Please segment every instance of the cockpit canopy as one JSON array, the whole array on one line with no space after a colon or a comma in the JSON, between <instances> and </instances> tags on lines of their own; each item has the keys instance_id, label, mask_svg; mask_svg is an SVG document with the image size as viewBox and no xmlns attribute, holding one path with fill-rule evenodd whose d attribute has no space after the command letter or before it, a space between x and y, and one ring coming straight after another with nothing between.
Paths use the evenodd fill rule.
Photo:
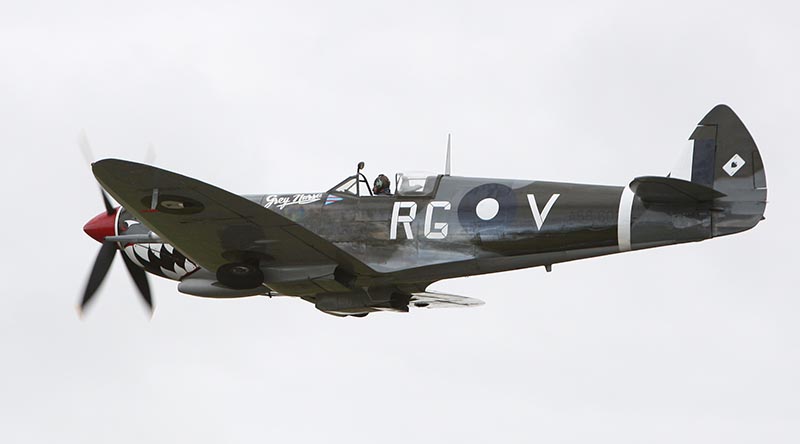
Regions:
<instances>
[{"instance_id":1,"label":"cockpit canopy","mask_svg":"<svg viewBox=\"0 0 800 444\"><path fill-rule=\"evenodd\" d=\"M363 180L359 185L357 176L350 176L330 190L329 192L332 192L342 194L359 195L359 191L361 191L361 195L365 195L367 196L371 195L368 184Z\"/></svg>"},{"instance_id":2,"label":"cockpit canopy","mask_svg":"<svg viewBox=\"0 0 800 444\"><path fill-rule=\"evenodd\" d=\"M403 196L425 196L433 193L437 180L439 176L435 174L426 172L406 172L396 174L396 194Z\"/></svg>"},{"instance_id":3,"label":"cockpit canopy","mask_svg":"<svg viewBox=\"0 0 800 444\"><path fill-rule=\"evenodd\" d=\"M426 196L432 194L435 188L439 176L434 173L415 171L413 172L403 172L395 174L395 182L391 188L397 196ZM331 193L342 194L354 196L372 196L371 186L364 175L359 173L358 175L354 175L347 178L328 191Z\"/></svg>"}]
</instances>

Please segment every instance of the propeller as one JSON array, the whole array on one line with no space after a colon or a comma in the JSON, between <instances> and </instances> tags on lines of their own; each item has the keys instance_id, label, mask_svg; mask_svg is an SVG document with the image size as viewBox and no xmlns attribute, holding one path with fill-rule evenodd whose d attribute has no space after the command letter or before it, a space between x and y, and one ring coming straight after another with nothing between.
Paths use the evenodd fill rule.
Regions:
<instances>
[{"instance_id":1,"label":"propeller","mask_svg":"<svg viewBox=\"0 0 800 444\"><path fill-rule=\"evenodd\" d=\"M100 190L105 212L98 215L87 223L84 227L84 231L102 244L92 269L78 310L82 315L104 280L114 259L116 251L119 250L127 269L135 284L142 299L147 306L152 317L153 309L153 303L146 272L138 266L113 242L105 240L106 236L115 234L116 214L119 209L114 207L109 197L101 186ZM92 151L85 131L81 131L79 138L79 145L87 162L91 164L93 157Z\"/></svg>"},{"instance_id":2,"label":"propeller","mask_svg":"<svg viewBox=\"0 0 800 444\"><path fill-rule=\"evenodd\" d=\"M101 186L100 190L104 205L106 211L106 215L110 216L115 214L115 209L112 204L108 196Z\"/></svg>"},{"instance_id":3,"label":"propeller","mask_svg":"<svg viewBox=\"0 0 800 444\"><path fill-rule=\"evenodd\" d=\"M89 277L79 308L81 314L83 314L86 308L92 300L107 274L113 261L115 254L118 249L114 242L104 241L100 249ZM134 263L123 251L119 250L127 269L137 288L142 299L147 306L152 317L154 308L149 283L145 271Z\"/></svg>"}]
</instances>

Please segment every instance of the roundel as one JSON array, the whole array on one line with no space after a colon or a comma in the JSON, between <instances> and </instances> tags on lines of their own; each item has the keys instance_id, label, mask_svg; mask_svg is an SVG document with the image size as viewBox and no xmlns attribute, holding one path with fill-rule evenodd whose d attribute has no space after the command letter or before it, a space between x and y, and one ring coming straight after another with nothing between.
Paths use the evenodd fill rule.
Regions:
<instances>
[{"instance_id":1,"label":"roundel","mask_svg":"<svg viewBox=\"0 0 800 444\"><path fill-rule=\"evenodd\" d=\"M482 232L500 229L512 221L515 202L512 189L504 184L489 183L474 188L465 194L458 205L458 214L459 222L465 230Z\"/></svg>"},{"instance_id":2,"label":"roundel","mask_svg":"<svg viewBox=\"0 0 800 444\"><path fill-rule=\"evenodd\" d=\"M156 209L161 212L165 213L178 215L183 214L195 214L200 212L204 209L204 205L198 201L187 197L175 195L168 195L164 194L159 196ZM146 196L141 199L142 205L148 208L152 205L152 196Z\"/></svg>"}]
</instances>

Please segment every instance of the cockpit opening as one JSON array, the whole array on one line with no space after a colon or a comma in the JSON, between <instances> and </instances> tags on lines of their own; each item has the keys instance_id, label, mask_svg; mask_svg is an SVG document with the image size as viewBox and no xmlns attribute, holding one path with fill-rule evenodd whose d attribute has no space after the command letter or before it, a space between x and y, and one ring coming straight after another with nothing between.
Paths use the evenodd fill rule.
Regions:
<instances>
[{"instance_id":1,"label":"cockpit opening","mask_svg":"<svg viewBox=\"0 0 800 444\"><path fill-rule=\"evenodd\" d=\"M356 174L347 178L328 191L332 193L363 197L378 196L390 196L394 194L399 196L420 197L431 195L435 190L439 175L427 172L400 172L395 175L394 192L393 194L391 179L382 173L377 176L371 187L363 173L364 162L359 162Z\"/></svg>"},{"instance_id":2,"label":"cockpit opening","mask_svg":"<svg viewBox=\"0 0 800 444\"><path fill-rule=\"evenodd\" d=\"M435 188L439 176L433 173L423 172L402 172L396 174L397 194L403 196L426 196L432 194Z\"/></svg>"}]
</instances>

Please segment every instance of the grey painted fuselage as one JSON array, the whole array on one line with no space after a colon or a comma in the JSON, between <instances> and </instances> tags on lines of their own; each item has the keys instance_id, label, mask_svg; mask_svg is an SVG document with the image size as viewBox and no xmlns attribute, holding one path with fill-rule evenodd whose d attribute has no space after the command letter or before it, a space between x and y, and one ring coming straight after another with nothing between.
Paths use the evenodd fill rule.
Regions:
<instances>
[{"instance_id":1,"label":"grey painted fuselage","mask_svg":"<svg viewBox=\"0 0 800 444\"><path fill-rule=\"evenodd\" d=\"M192 294L216 297L233 297L264 293L264 289L239 286L235 277L220 271L228 264L257 268L265 286L280 294L298 296L315 303L318 309L334 314L361 314L379 310L407 311L409 299L437 280L539 266L645 248L698 241L751 229L762 219L766 204L766 178L760 154L747 129L729 107L720 104L707 114L689 138L693 141L687 172L666 177L639 177L623 187L520 180L428 175L415 178L396 175L395 192L390 195L363 195L368 183L357 173L326 192L244 196L250 203L199 181L149 167L111 160L94 172L119 201L143 206L151 202L150 191L158 185L152 177L171 183L184 183L202 193L181 197L181 187L171 189L169 198L157 207L163 214L142 209L121 211L115 234L145 234L150 228L180 241L174 249L166 244L120 245L131 260L153 273L183 281L179 290ZM192 199L213 196L253 216L229 223L204 218L202 203ZM192 224L213 242L193 246L193 237L183 237L182 224ZM191 261L192 252L205 258L208 271ZM253 224L252 217L262 218L268 226ZM131 187L126 178L142 182Z\"/></svg>"}]
</instances>

